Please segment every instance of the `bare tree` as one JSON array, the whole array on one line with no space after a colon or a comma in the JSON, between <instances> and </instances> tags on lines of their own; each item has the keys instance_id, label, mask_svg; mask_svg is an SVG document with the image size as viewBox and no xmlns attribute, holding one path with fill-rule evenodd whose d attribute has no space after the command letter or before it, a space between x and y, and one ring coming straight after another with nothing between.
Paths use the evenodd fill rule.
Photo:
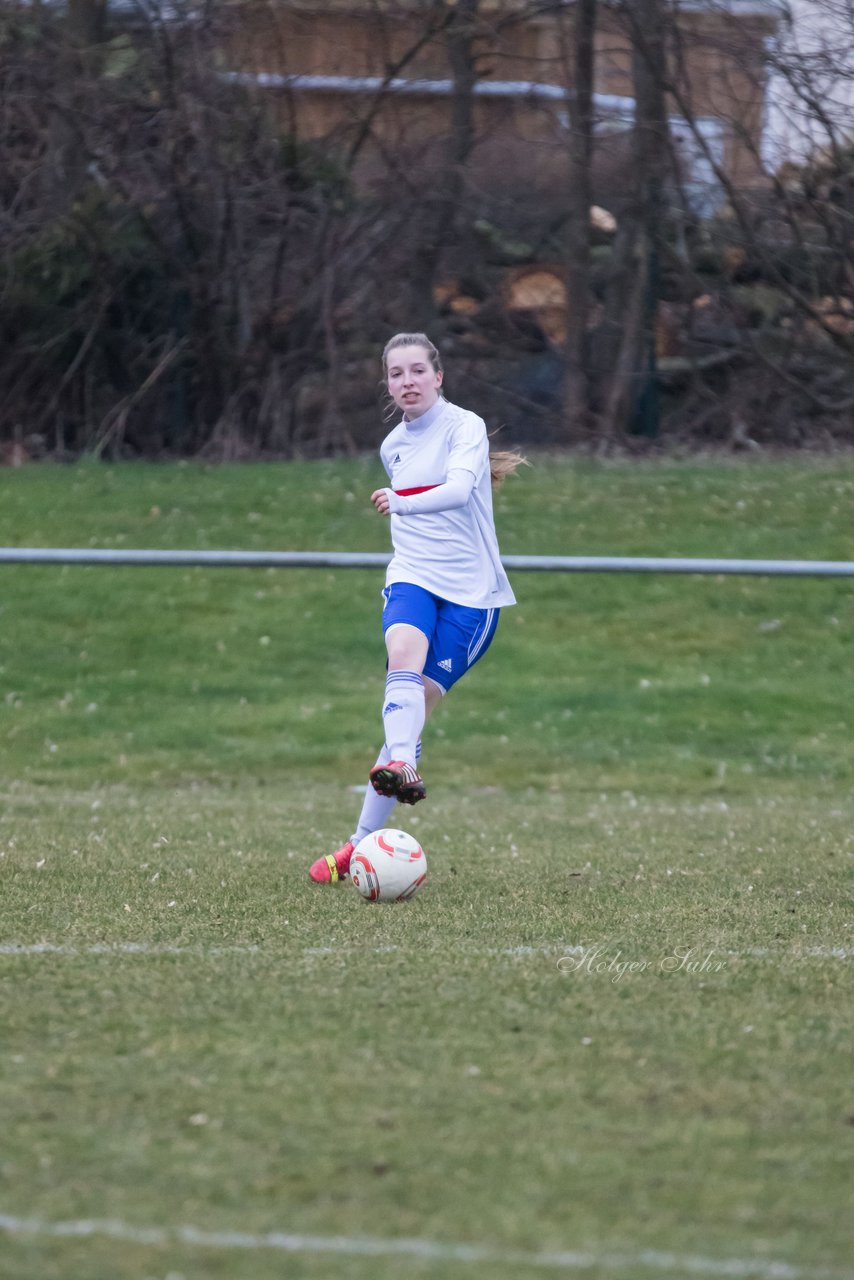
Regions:
<instances>
[{"instance_id":1,"label":"bare tree","mask_svg":"<svg viewBox=\"0 0 854 1280\"><path fill-rule=\"evenodd\" d=\"M851 84L841 42L811 52L784 39L766 49L720 23L688 24L661 0L623 0L619 6L532 0L496 9L472 0L373 5L376 77L339 77L346 105L320 133L329 102L312 118L286 75L279 91L222 74L233 7L215 7L190 23L119 19L101 0L75 0L67 14L43 6L27 17L4 10L0 60L0 249L4 306L0 315L0 438L28 438L33 448L113 454L167 451L224 456L352 451L376 429L376 347L391 327L431 326L492 421L505 419L537 438L624 447L655 431L796 440L795 416L844 435L854 400L854 147L837 104ZM766 72L794 91L803 132L824 142L806 158L764 173L755 124ZM599 96L605 42L628 52L634 114L608 170ZM717 217L692 202L693 178L674 146L683 135L729 207ZM729 151L716 144L692 67L718 66L717 125ZM589 210L602 194L613 195L618 233L590 232ZM510 304L510 287L527 272L549 302ZM537 139L528 156L525 130L508 140L521 172L501 155L508 120L523 118ZM436 125L406 148L415 101ZM680 353L659 364L656 338L664 325ZM263 8L278 22L284 51L292 8ZM398 92L406 78L422 81L419 99ZM559 307L564 280L566 318L545 315ZM40 40L29 39L25 24L39 23Z\"/></svg>"},{"instance_id":2,"label":"bare tree","mask_svg":"<svg viewBox=\"0 0 854 1280\"><path fill-rule=\"evenodd\" d=\"M107 0L69 0L58 33L60 57L56 65L56 75L49 87L49 112L42 180L47 207L57 214L68 208L84 182L87 159L78 121L78 112L86 84L97 74L102 45L106 35Z\"/></svg>"},{"instance_id":3,"label":"bare tree","mask_svg":"<svg viewBox=\"0 0 854 1280\"><path fill-rule=\"evenodd\" d=\"M442 167L431 190L423 192L424 210L418 224L410 279L413 317L417 327L428 328L435 318L433 287L438 266L448 245L457 243L459 237L467 238L464 227L466 167L475 140L474 119L474 89L477 82L476 57L476 39L480 0L442 0L445 11L442 21L452 82L451 111Z\"/></svg>"},{"instance_id":4,"label":"bare tree","mask_svg":"<svg viewBox=\"0 0 854 1280\"><path fill-rule=\"evenodd\" d=\"M594 122L593 94L595 73L594 42L597 13L596 0L579 0L571 28L565 13L561 13L561 51L566 82L570 84L569 107L570 130L568 143L569 175L566 216L566 272L567 306L565 355L566 363L563 398L567 437L571 439L588 431L591 403L589 339L591 246L589 211L593 202L592 169Z\"/></svg>"},{"instance_id":5,"label":"bare tree","mask_svg":"<svg viewBox=\"0 0 854 1280\"><path fill-rule=\"evenodd\" d=\"M654 435L656 427L655 328L658 299L658 266L662 208L662 190L669 157L667 118L664 96L665 14L663 0L627 0L620 11L632 52L632 75L635 94L635 110L631 144L633 163L629 198L622 211L606 292L604 320L598 335L596 364L598 387L596 398L600 433L607 440L624 439L629 431L639 428Z\"/></svg>"},{"instance_id":6,"label":"bare tree","mask_svg":"<svg viewBox=\"0 0 854 1280\"><path fill-rule=\"evenodd\" d=\"M718 245L723 263L718 293L719 306L730 315L741 351L759 374L735 384L727 414L735 437L743 435L747 426L761 431L764 421L773 416L777 438L797 443L810 421L831 432L850 420L854 393L854 10L836 0L817 0L811 6L793 5L794 26L786 22L759 55L720 34L715 51L767 100L765 133L760 144L737 109L738 97L726 125L730 137L752 161L759 181L739 184L720 154L716 154L701 126L690 81L685 74L685 34L673 26L670 37L675 53L664 85L690 130L725 200L723 216L706 221L705 240Z\"/></svg>"}]
</instances>

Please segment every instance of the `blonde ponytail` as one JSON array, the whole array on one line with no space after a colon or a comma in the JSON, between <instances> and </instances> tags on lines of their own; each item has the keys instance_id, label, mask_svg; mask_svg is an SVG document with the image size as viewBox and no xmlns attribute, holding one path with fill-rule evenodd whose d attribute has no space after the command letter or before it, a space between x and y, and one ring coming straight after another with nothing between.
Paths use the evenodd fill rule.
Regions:
<instances>
[{"instance_id":1,"label":"blonde ponytail","mask_svg":"<svg viewBox=\"0 0 854 1280\"><path fill-rule=\"evenodd\" d=\"M526 457L517 451L498 451L489 453L490 472L492 485L495 489L500 486L507 477L513 474L523 465L527 466L531 465Z\"/></svg>"}]
</instances>

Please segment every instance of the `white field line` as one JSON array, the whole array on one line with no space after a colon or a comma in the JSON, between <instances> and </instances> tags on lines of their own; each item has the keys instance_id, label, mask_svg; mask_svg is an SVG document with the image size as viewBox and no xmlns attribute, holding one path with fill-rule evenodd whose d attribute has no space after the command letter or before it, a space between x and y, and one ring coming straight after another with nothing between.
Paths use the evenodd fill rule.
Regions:
<instances>
[{"instance_id":1,"label":"white field line","mask_svg":"<svg viewBox=\"0 0 854 1280\"><path fill-rule=\"evenodd\" d=\"M81 946L43 942L25 944L12 942L0 943L0 956L62 955L67 956L100 955L142 955L149 956L178 955L217 956L235 954L257 954L263 950L259 945L191 946L140 941L142 942L95 943Z\"/></svg>"},{"instance_id":2,"label":"white field line","mask_svg":"<svg viewBox=\"0 0 854 1280\"><path fill-rule=\"evenodd\" d=\"M443 1242L414 1238L390 1238L305 1235L281 1231L259 1234L240 1231L207 1231L192 1226L164 1227L139 1227L117 1220L84 1219L58 1222L0 1214L0 1230L12 1235L58 1238L82 1238L101 1237L149 1246L189 1246L211 1249L386 1257L408 1257L426 1260L572 1271L596 1267L612 1271L646 1269L736 1280L854 1280L854 1272L801 1266L768 1259L710 1258L643 1249L633 1253L617 1253L567 1250L532 1253L486 1245Z\"/></svg>"},{"instance_id":3,"label":"white field line","mask_svg":"<svg viewBox=\"0 0 854 1280\"><path fill-rule=\"evenodd\" d=\"M538 946L522 944L510 947L498 948L456 945L455 949L469 954L480 955L521 957L528 956L584 956L596 952L601 955L605 949L600 944L574 945L549 944ZM694 948L694 951L702 951L732 959L759 958L779 958L802 959L808 958L848 960L854 957L854 951L844 947L822 947L818 946L785 953L775 951L766 947L755 947L742 950L719 950L713 947ZM364 953L362 949L354 946L346 947L321 946L302 949L304 955L315 956L341 954L352 952ZM368 954L378 954L400 950L396 945L369 948Z\"/></svg>"},{"instance_id":4,"label":"white field line","mask_svg":"<svg viewBox=\"0 0 854 1280\"><path fill-rule=\"evenodd\" d=\"M76 957L88 955L197 956L201 958L235 955L273 955L260 944L186 945L142 941L109 943L103 942L81 945L48 942L22 943L12 941L0 943L0 957L52 955ZM597 958L615 950L611 944L556 944L501 947L455 945L454 949L470 955L520 957L584 956L596 954ZM854 949L842 946L812 946L793 951L779 952L767 947L754 947L741 950L723 950L707 945L693 948L694 952L732 959L814 959L847 961L854 958ZM406 949L391 944L363 949L355 945L302 947L295 954L309 958L335 955L362 954L382 955Z\"/></svg>"}]
</instances>

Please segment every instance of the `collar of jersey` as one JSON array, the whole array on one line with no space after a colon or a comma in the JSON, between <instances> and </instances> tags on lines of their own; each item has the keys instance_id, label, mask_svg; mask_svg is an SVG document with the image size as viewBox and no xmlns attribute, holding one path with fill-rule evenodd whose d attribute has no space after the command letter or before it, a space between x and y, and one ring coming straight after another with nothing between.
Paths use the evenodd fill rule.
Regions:
<instances>
[{"instance_id":1,"label":"collar of jersey","mask_svg":"<svg viewBox=\"0 0 854 1280\"><path fill-rule=\"evenodd\" d=\"M425 413L410 421L404 418L402 424L407 430L415 432L422 432L431 426L441 415L449 403L440 395L436 403Z\"/></svg>"}]
</instances>

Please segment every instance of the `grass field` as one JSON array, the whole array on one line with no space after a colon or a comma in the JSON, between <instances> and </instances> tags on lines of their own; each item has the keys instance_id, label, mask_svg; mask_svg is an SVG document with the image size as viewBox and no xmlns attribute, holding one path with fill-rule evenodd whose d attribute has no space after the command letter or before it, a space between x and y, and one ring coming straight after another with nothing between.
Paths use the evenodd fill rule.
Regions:
<instances>
[{"instance_id":1,"label":"grass field","mask_svg":"<svg viewBox=\"0 0 854 1280\"><path fill-rule=\"evenodd\" d=\"M0 1276L5 1280L228 1280L583 1276L593 1280L696 1276L801 1280L854 1278L850 1221L852 973L852 585L842 580L516 574L519 607L504 614L492 652L436 713L424 741L429 800L400 818L426 847L431 875L421 897L399 908L366 907L349 888L320 890L306 880L307 863L349 835L378 740L382 681L378 573L0 566L0 1093L5 1121L0 1152ZM854 559L854 462L594 464L542 458L497 498L504 552ZM366 502L381 477L373 461L213 468L145 465L28 468L0 475L0 544L384 550L388 529Z\"/></svg>"}]
</instances>

